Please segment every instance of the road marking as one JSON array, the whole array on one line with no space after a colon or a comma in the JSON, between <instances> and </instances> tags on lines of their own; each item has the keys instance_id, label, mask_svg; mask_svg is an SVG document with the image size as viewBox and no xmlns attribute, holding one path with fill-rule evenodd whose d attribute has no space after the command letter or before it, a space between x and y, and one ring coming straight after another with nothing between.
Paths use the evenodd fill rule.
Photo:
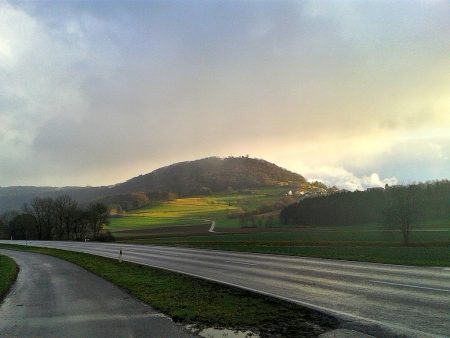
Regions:
<instances>
[{"instance_id":1,"label":"road marking","mask_svg":"<svg viewBox=\"0 0 450 338\"><path fill-rule=\"evenodd\" d=\"M166 315L159 313L145 313L143 314L129 315L125 314L101 315L92 314L86 315L74 315L54 317L47 317L39 318L41 317L27 318L15 318L14 322L20 325L25 323L29 326L36 327L42 327L43 319L47 325L54 325L62 323L86 323L94 321L114 320L115 321L126 320L124 321L135 320L153 318L162 318L170 320Z\"/></svg>"},{"instance_id":2,"label":"road marking","mask_svg":"<svg viewBox=\"0 0 450 338\"><path fill-rule=\"evenodd\" d=\"M249 265L254 266L258 264L256 263L250 263L246 262L234 261L226 260L223 262L238 264Z\"/></svg>"},{"instance_id":3,"label":"road marking","mask_svg":"<svg viewBox=\"0 0 450 338\"><path fill-rule=\"evenodd\" d=\"M443 268L443 270L448 271L450 271L450 268Z\"/></svg>"},{"instance_id":4,"label":"road marking","mask_svg":"<svg viewBox=\"0 0 450 338\"><path fill-rule=\"evenodd\" d=\"M176 254L166 253L156 252L158 253L151 253L149 254L164 256L168 256L177 257L181 256L180 254ZM144 254L148 253L146 252L142 253ZM137 254L140 254L138 251Z\"/></svg>"},{"instance_id":5,"label":"road marking","mask_svg":"<svg viewBox=\"0 0 450 338\"><path fill-rule=\"evenodd\" d=\"M420 286L407 284L395 283L391 282L387 282L371 280L371 282L375 283L391 285L407 287L413 288L426 289L430 290L439 291L450 292L450 289L446 289L429 287Z\"/></svg>"}]
</instances>

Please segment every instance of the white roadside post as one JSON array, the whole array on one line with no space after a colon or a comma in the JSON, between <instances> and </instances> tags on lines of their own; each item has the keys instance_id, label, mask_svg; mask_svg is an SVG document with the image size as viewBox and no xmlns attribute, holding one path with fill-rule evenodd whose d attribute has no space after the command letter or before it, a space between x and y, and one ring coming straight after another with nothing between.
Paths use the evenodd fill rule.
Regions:
<instances>
[{"instance_id":1,"label":"white roadside post","mask_svg":"<svg viewBox=\"0 0 450 338\"><path fill-rule=\"evenodd\" d=\"M119 254L118 260L120 264L122 261L122 249L120 249Z\"/></svg>"}]
</instances>

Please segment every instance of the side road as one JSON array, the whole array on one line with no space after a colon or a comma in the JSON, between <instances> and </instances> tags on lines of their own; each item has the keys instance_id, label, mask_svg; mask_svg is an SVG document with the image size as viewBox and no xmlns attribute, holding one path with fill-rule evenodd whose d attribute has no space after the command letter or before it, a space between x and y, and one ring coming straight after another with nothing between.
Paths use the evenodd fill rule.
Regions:
<instances>
[{"instance_id":1,"label":"side road","mask_svg":"<svg viewBox=\"0 0 450 338\"><path fill-rule=\"evenodd\" d=\"M169 318L155 311L151 307L136 300L123 291L112 284L73 264L50 256L31 253L4 250L0 250L0 253L13 258L21 268L16 283L11 291L0 306L0 336L11 337L188 337L193 335L185 331L182 326L176 324Z\"/></svg>"}]
</instances>

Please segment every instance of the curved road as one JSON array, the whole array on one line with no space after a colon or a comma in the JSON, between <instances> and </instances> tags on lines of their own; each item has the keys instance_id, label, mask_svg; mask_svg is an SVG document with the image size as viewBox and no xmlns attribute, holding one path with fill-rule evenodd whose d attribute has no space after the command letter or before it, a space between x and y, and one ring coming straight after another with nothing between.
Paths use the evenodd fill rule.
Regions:
<instances>
[{"instance_id":1,"label":"curved road","mask_svg":"<svg viewBox=\"0 0 450 338\"><path fill-rule=\"evenodd\" d=\"M129 261L185 273L274 296L311 307L334 315L342 319L350 321L346 326L377 336L388 336L403 335L409 337L450 337L450 268L415 267L285 256L217 251L185 248L119 244L113 243L43 242L32 241L31 245L58 248L89 253L102 256L117 258L119 250L123 249L123 259ZM24 244L24 241L0 241L4 243Z\"/></svg>"},{"instance_id":2,"label":"curved road","mask_svg":"<svg viewBox=\"0 0 450 338\"><path fill-rule=\"evenodd\" d=\"M168 317L156 312L150 307L136 300L112 284L73 264L50 256L30 253L5 250L0 250L2 254L12 257L20 267L18 278L12 290L0 306L0 337L121 337L192 337L180 326L171 321Z\"/></svg>"}]
</instances>

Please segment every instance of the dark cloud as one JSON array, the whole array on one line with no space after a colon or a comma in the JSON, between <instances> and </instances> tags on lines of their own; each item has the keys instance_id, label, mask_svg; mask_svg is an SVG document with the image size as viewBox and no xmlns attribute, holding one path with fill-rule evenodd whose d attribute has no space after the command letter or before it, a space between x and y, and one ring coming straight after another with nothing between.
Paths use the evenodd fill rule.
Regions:
<instances>
[{"instance_id":1,"label":"dark cloud","mask_svg":"<svg viewBox=\"0 0 450 338\"><path fill-rule=\"evenodd\" d=\"M347 149L333 149L329 146L350 138L368 146L358 154L362 159L380 152L371 140L378 133L384 137L384 147L393 147L397 133L433 133L434 129L443 125L448 129L448 79L442 75L450 72L448 2L400 3L235 1L227 2L175 1L72 1L50 1L46 3L24 2L0 5L4 25L0 25L0 33L7 37L8 43L0 48L0 108L0 135L2 185L41 182L48 184L94 184L113 183L171 162L205 156L248 153L289 164L289 169L298 170L305 166L336 165L358 171L359 176L367 176L385 166L382 158L370 162L371 167L354 166ZM390 177L403 175L399 164L382 173ZM315 141L315 154L311 154L306 145ZM9 28L13 21L22 28L16 30ZM417 171L407 177L423 177ZM434 159L423 157L432 166Z\"/></svg>"}]
</instances>

